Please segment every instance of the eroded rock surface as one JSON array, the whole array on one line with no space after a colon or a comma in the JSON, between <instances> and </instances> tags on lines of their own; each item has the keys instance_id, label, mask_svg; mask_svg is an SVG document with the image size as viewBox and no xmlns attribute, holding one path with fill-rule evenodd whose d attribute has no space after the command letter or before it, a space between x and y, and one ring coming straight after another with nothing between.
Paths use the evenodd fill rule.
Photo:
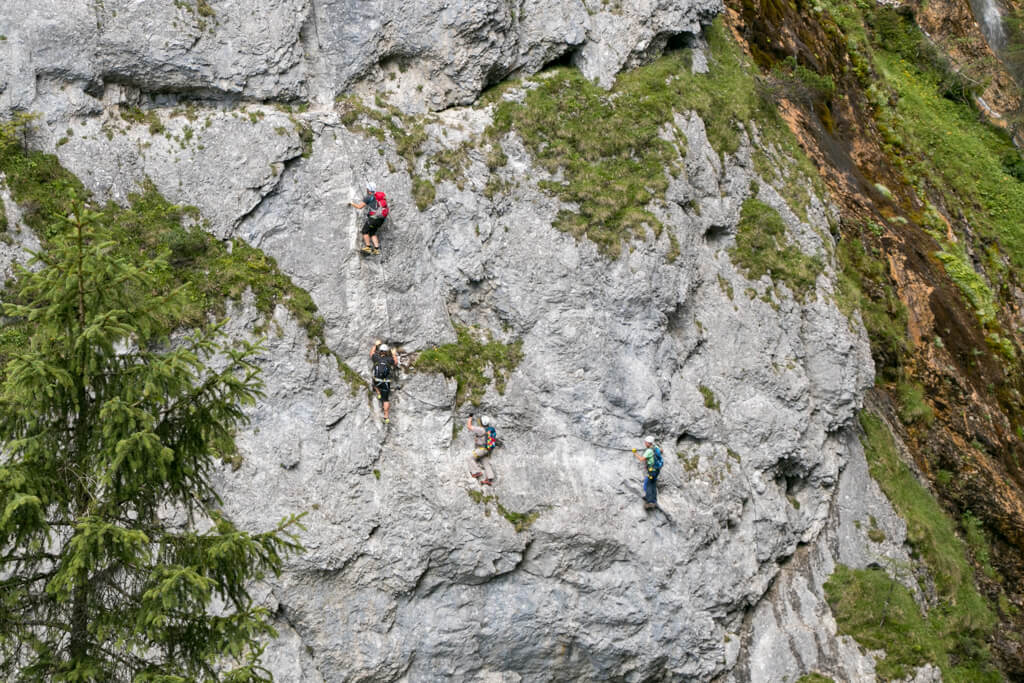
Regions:
<instances>
[{"instance_id":1,"label":"eroded rock surface","mask_svg":"<svg viewBox=\"0 0 1024 683\"><path fill-rule=\"evenodd\" d=\"M9 2L0 7L0 25L6 32L0 53L0 105L23 107L50 89L73 84L95 94L114 83L154 97L178 93L193 97L287 102L308 101L326 104L355 88L385 94L411 110L436 109L472 102L482 90L512 74L531 74L555 59L572 58L588 77L609 85L618 71L656 57L670 41L689 41L722 7L720 0L645 0L633 2L530 0L458 0L454 2L373 3L348 0L264 0L257 11L245 0L108 0L89 3L43 0L36 2Z\"/></svg>"},{"instance_id":2,"label":"eroded rock surface","mask_svg":"<svg viewBox=\"0 0 1024 683\"><path fill-rule=\"evenodd\" d=\"M834 563L902 552L900 527L882 497L850 494L871 484L852 425L874 373L866 335L832 303L833 271L827 264L806 304L767 278L749 282L729 257L742 205L753 194L782 215L792 239L806 252L831 262L827 208L814 199L803 221L753 165L749 140L724 159L710 146L698 116L680 111L677 122L688 147L665 203L654 207L666 229L630 243L617 260L551 227L560 206L537 186L544 176L514 133L500 141L508 162L493 172L507 189L490 197L484 147L472 148L464 179L439 183L435 201L422 212L414 206L411 170L391 145L345 125L330 103L334 95L393 71L409 110L471 101L482 88L512 72L529 72L571 50L585 74L606 80L709 19L717 3L632 2L614 6L534 1L393 5L297 0L270 2L256 17L247 3L210 2L214 16L173 3L108 2L100 10L60 13L63 3L7 4L0 18L16 28L0 48L7 51L0 107L41 111L31 144L53 151L101 197L122 201L147 178L173 202L196 205L215 236L241 238L271 255L294 282L309 291L325 319L327 346L366 377L371 339L384 337L411 354L455 339L455 324L473 326L504 342L522 341L523 358L501 396L492 385L477 412L492 414L504 444L494 459L496 486L482 489L467 473L466 406L455 410L455 382L434 374L406 373L395 395L389 429L365 390L351 391L332 357L316 354L301 327L280 307L272 319L263 364L267 392L239 437L241 466L224 465L217 479L229 514L247 529L265 529L287 514L305 512L307 549L265 593L282 631L266 657L279 680L712 680L765 680L822 666L855 679L873 675L871 661L836 633L820 590ZM370 178L389 193L393 217L382 233L384 256L370 259L356 253L358 216L348 205ZM626 451L652 432L666 450L658 512L640 507L640 466ZM427 128L436 149L481 138L491 110L456 107ZM869 513L891 526L892 547L867 550L848 525ZM321 105L300 114L235 99L314 99ZM250 305L232 311L232 329L242 335L264 327ZM74 49L60 55L42 34L52 26L54 35L76 34ZM160 124L127 120L118 112L141 101ZM157 93L201 93L188 111ZM0 245L5 270L23 245ZM517 532L517 514L536 517Z\"/></svg>"}]
</instances>

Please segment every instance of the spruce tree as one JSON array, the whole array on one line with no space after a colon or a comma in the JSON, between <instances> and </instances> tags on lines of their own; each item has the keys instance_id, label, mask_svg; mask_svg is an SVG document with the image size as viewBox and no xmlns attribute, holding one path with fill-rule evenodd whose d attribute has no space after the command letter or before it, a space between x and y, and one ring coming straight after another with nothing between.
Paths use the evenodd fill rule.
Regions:
<instances>
[{"instance_id":1,"label":"spruce tree","mask_svg":"<svg viewBox=\"0 0 1024 683\"><path fill-rule=\"evenodd\" d=\"M22 326L26 341L0 372L0 677L5 680L118 681L268 680L269 673L259 664L260 640L274 634L267 611L255 604L247 589L255 579L280 572L286 556L301 549L292 532L295 517L262 534L241 532L222 513L210 479L218 453L232 452L234 429L246 420L243 408L261 395L261 382L253 358L259 346L244 342L229 343L218 325L189 334L173 331L182 292L160 294L150 273L169 267L161 258L141 259L136 265L117 255L99 215L77 201L63 228L4 293L3 326Z\"/></svg>"}]
</instances>

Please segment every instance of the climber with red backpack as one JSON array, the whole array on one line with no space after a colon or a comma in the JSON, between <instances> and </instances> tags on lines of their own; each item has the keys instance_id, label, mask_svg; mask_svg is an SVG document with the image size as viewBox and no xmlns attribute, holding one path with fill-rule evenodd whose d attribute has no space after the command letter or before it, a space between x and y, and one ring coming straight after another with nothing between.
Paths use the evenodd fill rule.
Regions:
<instances>
[{"instance_id":1,"label":"climber with red backpack","mask_svg":"<svg viewBox=\"0 0 1024 683\"><path fill-rule=\"evenodd\" d=\"M365 254L380 255L380 245L377 232L385 223L389 215L389 209L385 193L377 190L374 182L368 181L366 185L366 194L361 201L351 201L350 206L361 210L365 209L366 213L361 231L363 242L363 246L360 251Z\"/></svg>"},{"instance_id":2,"label":"climber with red backpack","mask_svg":"<svg viewBox=\"0 0 1024 683\"><path fill-rule=\"evenodd\" d=\"M474 414L470 413L466 425L467 430L474 434L475 442L474 450L468 460L470 471L473 477L479 480L482 485L493 485L494 475L489 463L490 456L497 445L497 435L491 419L487 416L480 416L480 426L474 426L473 421Z\"/></svg>"}]
</instances>

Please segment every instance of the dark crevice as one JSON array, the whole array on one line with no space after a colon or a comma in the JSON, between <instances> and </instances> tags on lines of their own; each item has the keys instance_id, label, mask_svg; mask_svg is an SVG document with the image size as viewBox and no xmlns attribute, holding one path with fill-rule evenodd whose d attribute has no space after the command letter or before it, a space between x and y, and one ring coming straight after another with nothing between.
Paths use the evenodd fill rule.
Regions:
<instances>
[{"instance_id":1,"label":"dark crevice","mask_svg":"<svg viewBox=\"0 0 1024 683\"><path fill-rule=\"evenodd\" d=\"M281 160L282 166L281 172L277 175L276 180L270 189L264 194L259 199L251 208L239 217L235 219L232 233L245 223L251 216L255 215L267 200L278 193L284 178L290 169L304 158L301 153L295 156ZM258 242L265 238L268 234L262 234ZM259 243L251 245L258 247Z\"/></svg>"},{"instance_id":2,"label":"dark crevice","mask_svg":"<svg viewBox=\"0 0 1024 683\"><path fill-rule=\"evenodd\" d=\"M675 34L669 35L664 48L665 52L669 52L693 48L697 41L697 37L693 33L684 32Z\"/></svg>"},{"instance_id":3,"label":"dark crevice","mask_svg":"<svg viewBox=\"0 0 1024 683\"><path fill-rule=\"evenodd\" d=\"M708 244L712 246L717 246L727 239L731 235L732 231L731 227L726 224L712 224L707 229L704 234L705 239Z\"/></svg>"},{"instance_id":4,"label":"dark crevice","mask_svg":"<svg viewBox=\"0 0 1024 683\"><path fill-rule=\"evenodd\" d=\"M570 67L576 64L579 48L568 49L560 55L545 63L540 70L543 71L559 67Z\"/></svg>"}]
</instances>

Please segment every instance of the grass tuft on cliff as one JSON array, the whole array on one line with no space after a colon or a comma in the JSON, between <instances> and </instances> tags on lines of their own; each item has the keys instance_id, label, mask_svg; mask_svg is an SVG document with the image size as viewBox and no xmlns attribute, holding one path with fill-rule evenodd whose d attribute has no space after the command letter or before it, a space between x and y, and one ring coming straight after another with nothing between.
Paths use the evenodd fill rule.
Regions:
<instances>
[{"instance_id":1,"label":"grass tuft on cliff","mask_svg":"<svg viewBox=\"0 0 1024 683\"><path fill-rule=\"evenodd\" d=\"M559 210L554 227L594 242L604 254L614 258L620 253L623 241L642 237L649 228L659 235L663 225L650 208L664 200L670 174L678 174L688 141L674 122L675 115L695 110L704 122L709 143L721 154L733 154L741 147L742 127L756 121L763 147L755 151L756 169L770 181L778 181L780 191L800 214L804 211L808 187L817 181L817 175L773 106L762 94L754 70L719 20L707 30L709 72L697 75L691 70L692 52L688 49L672 51L650 64L621 74L609 92L586 80L575 68L559 67L534 78L522 101L499 100L495 108L492 135L495 139L512 130L519 134L540 165L560 179L542 184L547 191L576 208ZM798 172L780 172L780 166L794 164Z\"/></svg>"},{"instance_id":2,"label":"grass tuft on cliff","mask_svg":"<svg viewBox=\"0 0 1024 683\"><path fill-rule=\"evenodd\" d=\"M780 214L773 207L750 197L743 204L734 247L729 250L731 258L750 280L758 280L766 274L775 282L786 284L798 301L804 302L814 290L817 276L824 268L820 259L806 255L788 239L785 224Z\"/></svg>"},{"instance_id":3,"label":"grass tuft on cliff","mask_svg":"<svg viewBox=\"0 0 1024 683\"><path fill-rule=\"evenodd\" d=\"M438 372L449 378L455 378L457 383L456 406L462 405L467 400L477 406L483 398L489 384L494 380L496 391L503 394L508 376L515 370L522 358L522 341L517 341L511 344L505 344L491 339L490 333L476 331L466 326L456 325L457 341L422 351L412 366L415 370L430 372Z\"/></svg>"},{"instance_id":4,"label":"grass tuft on cliff","mask_svg":"<svg viewBox=\"0 0 1024 683\"><path fill-rule=\"evenodd\" d=\"M923 613L909 590L880 570L856 570L840 565L825 584L826 594L841 633L852 635L864 648L885 650L887 656L878 660L877 671L885 679L904 677L912 672L912 668L928 663L938 665L947 681L1001 681L1001 675L993 666L986 641L995 625L995 618L985 598L977 591L965 544L957 535L954 523L901 459L885 424L875 415L862 411L859 420L864 434L862 439L870 472L907 525L907 537L915 553L928 568L935 583L939 603Z\"/></svg>"},{"instance_id":5,"label":"grass tuft on cliff","mask_svg":"<svg viewBox=\"0 0 1024 683\"><path fill-rule=\"evenodd\" d=\"M906 307L899 298L891 282L888 263L883 257L880 249L854 236L841 239L837 248L837 259L840 267L837 285L837 305L848 318L858 309L861 313L861 318L869 336L878 379L893 380L899 378L899 372L910 352L906 333L908 316Z\"/></svg>"}]
</instances>

